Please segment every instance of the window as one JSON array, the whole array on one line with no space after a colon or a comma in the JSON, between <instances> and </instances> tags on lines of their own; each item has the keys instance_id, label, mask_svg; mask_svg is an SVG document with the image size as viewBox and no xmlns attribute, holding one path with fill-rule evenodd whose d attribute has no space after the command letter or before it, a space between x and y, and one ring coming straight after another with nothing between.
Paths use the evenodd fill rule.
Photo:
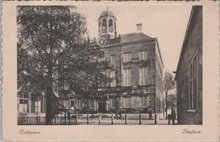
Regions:
<instances>
[{"instance_id":1,"label":"window","mask_svg":"<svg viewBox=\"0 0 220 142\"><path fill-rule=\"evenodd\" d=\"M26 94L21 94L19 100L19 112L27 112L27 109L28 99Z\"/></svg>"},{"instance_id":2,"label":"window","mask_svg":"<svg viewBox=\"0 0 220 142\"><path fill-rule=\"evenodd\" d=\"M102 23L102 27L105 28L106 28L107 24L106 26L106 19L103 19Z\"/></svg>"},{"instance_id":3,"label":"window","mask_svg":"<svg viewBox=\"0 0 220 142\"><path fill-rule=\"evenodd\" d=\"M113 108L117 107L116 106L117 101L116 98L112 98L111 101L111 107Z\"/></svg>"},{"instance_id":4,"label":"window","mask_svg":"<svg viewBox=\"0 0 220 142\"><path fill-rule=\"evenodd\" d=\"M41 111L41 101L37 101L34 103L35 111L36 113L40 113Z\"/></svg>"},{"instance_id":5,"label":"window","mask_svg":"<svg viewBox=\"0 0 220 142\"><path fill-rule=\"evenodd\" d=\"M111 71L110 76L111 80L112 79L111 83L111 87L115 87L116 85L115 72L116 71Z\"/></svg>"},{"instance_id":6,"label":"window","mask_svg":"<svg viewBox=\"0 0 220 142\"><path fill-rule=\"evenodd\" d=\"M131 53L124 53L123 56L123 62L127 62L131 61Z\"/></svg>"},{"instance_id":7,"label":"window","mask_svg":"<svg viewBox=\"0 0 220 142\"><path fill-rule=\"evenodd\" d=\"M129 98L124 98L124 108L130 108L131 106L131 97L127 97Z\"/></svg>"},{"instance_id":8,"label":"window","mask_svg":"<svg viewBox=\"0 0 220 142\"><path fill-rule=\"evenodd\" d=\"M146 74L147 68L139 68L139 85L146 85Z\"/></svg>"},{"instance_id":9,"label":"window","mask_svg":"<svg viewBox=\"0 0 220 142\"><path fill-rule=\"evenodd\" d=\"M92 109L94 108L94 100L89 100L89 108Z\"/></svg>"},{"instance_id":10,"label":"window","mask_svg":"<svg viewBox=\"0 0 220 142\"><path fill-rule=\"evenodd\" d=\"M80 109L82 105L81 104L81 100L79 99L76 100L76 105L77 109Z\"/></svg>"},{"instance_id":11,"label":"window","mask_svg":"<svg viewBox=\"0 0 220 142\"><path fill-rule=\"evenodd\" d=\"M147 51L140 51L139 54L139 60L143 60L147 59Z\"/></svg>"},{"instance_id":12,"label":"window","mask_svg":"<svg viewBox=\"0 0 220 142\"><path fill-rule=\"evenodd\" d=\"M71 107L74 106L74 102L75 101L71 100Z\"/></svg>"},{"instance_id":13,"label":"window","mask_svg":"<svg viewBox=\"0 0 220 142\"><path fill-rule=\"evenodd\" d=\"M196 53L193 58L190 64L189 69L189 109L196 109L197 104L198 90L198 57L197 53Z\"/></svg>"},{"instance_id":14,"label":"window","mask_svg":"<svg viewBox=\"0 0 220 142\"><path fill-rule=\"evenodd\" d=\"M130 86L131 84L131 70L129 69L124 69L123 72L123 85L126 86Z\"/></svg>"},{"instance_id":15,"label":"window","mask_svg":"<svg viewBox=\"0 0 220 142\"><path fill-rule=\"evenodd\" d=\"M19 103L22 104L27 104L28 99L26 94L21 94L20 97Z\"/></svg>"},{"instance_id":16,"label":"window","mask_svg":"<svg viewBox=\"0 0 220 142\"><path fill-rule=\"evenodd\" d=\"M111 55L110 55L109 59L110 57L110 63L113 63L113 57L115 56Z\"/></svg>"},{"instance_id":17,"label":"window","mask_svg":"<svg viewBox=\"0 0 220 142\"><path fill-rule=\"evenodd\" d=\"M113 32L113 20L111 19L109 19L109 32Z\"/></svg>"}]
</instances>

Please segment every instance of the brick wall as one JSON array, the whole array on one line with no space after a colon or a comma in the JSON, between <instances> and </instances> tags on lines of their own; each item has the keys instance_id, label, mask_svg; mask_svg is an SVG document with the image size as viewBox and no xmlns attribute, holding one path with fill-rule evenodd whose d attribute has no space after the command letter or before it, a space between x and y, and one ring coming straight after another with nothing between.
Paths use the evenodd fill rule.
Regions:
<instances>
[{"instance_id":1,"label":"brick wall","mask_svg":"<svg viewBox=\"0 0 220 142\"><path fill-rule=\"evenodd\" d=\"M192 17L188 28L188 33L186 33L186 35L183 47L181 54L182 58L180 58L176 77L177 83L177 106L178 120L179 124L202 124L202 7L195 9L194 13L192 13ZM195 112L189 112L189 65L193 57L193 56L197 51L198 55L199 62L198 69L198 107L196 108Z\"/></svg>"}]
</instances>

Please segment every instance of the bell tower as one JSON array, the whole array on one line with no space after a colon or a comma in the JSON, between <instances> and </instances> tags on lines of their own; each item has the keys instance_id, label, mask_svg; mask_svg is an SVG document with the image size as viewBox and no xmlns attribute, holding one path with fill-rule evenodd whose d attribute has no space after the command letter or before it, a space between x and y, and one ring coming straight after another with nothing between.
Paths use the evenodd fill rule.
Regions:
<instances>
[{"instance_id":1,"label":"bell tower","mask_svg":"<svg viewBox=\"0 0 220 142\"><path fill-rule=\"evenodd\" d=\"M98 19L98 36L100 45L102 45L106 44L107 40L110 39L116 38L117 34L116 27L116 22L117 20L115 16L112 11L109 11L107 6L107 10L102 12L101 13Z\"/></svg>"}]
</instances>

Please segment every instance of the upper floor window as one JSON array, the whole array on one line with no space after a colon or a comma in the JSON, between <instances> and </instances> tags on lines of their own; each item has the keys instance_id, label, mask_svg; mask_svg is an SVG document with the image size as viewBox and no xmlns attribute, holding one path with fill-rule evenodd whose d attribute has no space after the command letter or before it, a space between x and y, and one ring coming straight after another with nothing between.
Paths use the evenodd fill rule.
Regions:
<instances>
[{"instance_id":1,"label":"upper floor window","mask_svg":"<svg viewBox=\"0 0 220 142\"><path fill-rule=\"evenodd\" d=\"M143 60L147 59L147 51L140 51L139 54L139 60Z\"/></svg>"},{"instance_id":2,"label":"upper floor window","mask_svg":"<svg viewBox=\"0 0 220 142\"><path fill-rule=\"evenodd\" d=\"M116 85L115 72L116 71L111 71L110 76L111 80L112 78L111 83L111 87L115 87Z\"/></svg>"},{"instance_id":3,"label":"upper floor window","mask_svg":"<svg viewBox=\"0 0 220 142\"><path fill-rule=\"evenodd\" d=\"M112 65L113 61L114 55L110 55L109 57L109 61Z\"/></svg>"},{"instance_id":4,"label":"upper floor window","mask_svg":"<svg viewBox=\"0 0 220 142\"><path fill-rule=\"evenodd\" d=\"M106 76L107 78L111 78L111 70L107 69L109 70L106 70ZM108 87L111 86L111 83L109 79L106 83L106 84Z\"/></svg>"},{"instance_id":5,"label":"upper floor window","mask_svg":"<svg viewBox=\"0 0 220 142\"><path fill-rule=\"evenodd\" d=\"M146 80L145 77L146 79L146 74L147 68L139 68L139 85L145 85L146 84Z\"/></svg>"},{"instance_id":6,"label":"upper floor window","mask_svg":"<svg viewBox=\"0 0 220 142\"><path fill-rule=\"evenodd\" d=\"M131 53L124 53L123 56L123 62L127 62L131 61Z\"/></svg>"},{"instance_id":7,"label":"upper floor window","mask_svg":"<svg viewBox=\"0 0 220 142\"><path fill-rule=\"evenodd\" d=\"M130 86L131 84L131 70L129 69L124 69L123 72L123 86Z\"/></svg>"},{"instance_id":8,"label":"upper floor window","mask_svg":"<svg viewBox=\"0 0 220 142\"><path fill-rule=\"evenodd\" d=\"M102 23L102 27L105 28L106 28L107 24L106 23L106 19L103 19Z\"/></svg>"},{"instance_id":9,"label":"upper floor window","mask_svg":"<svg viewBox=\"0 0 220 142\"><path fill-rule=\"evenodd\" d=\"M197 105L198 97L198 57L197 53L196 53L191 61L190 65L189 66L189 109L196 109Z\"/></svg>"}]
</instances>

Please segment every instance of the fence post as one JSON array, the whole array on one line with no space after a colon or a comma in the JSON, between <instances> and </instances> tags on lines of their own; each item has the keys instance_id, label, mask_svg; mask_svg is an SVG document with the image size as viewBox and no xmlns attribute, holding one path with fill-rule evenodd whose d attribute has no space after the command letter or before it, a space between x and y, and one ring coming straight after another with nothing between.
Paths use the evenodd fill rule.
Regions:
<instances>
[{"instance_id":1,"label":"fence post","mask_svg":"<svg viewBox=\"0 0 220 142\"><path fill-rule=\"evenodd\" d=\"M101 114L99 114L99 124L101 124Z\"/></svg>"},{"instance_id":2,"label":"fence post","mask_svg":"<svg viewBox=\"0 0 220 142\"><path fill-rule=\"evenodd\" d=\"M141 126L142 122L142 117L140 112L139 117L139 123Z\"/></svg>"},{"instance_id":3,"label":"fence post","mask_svg":"<svg viewBox=\"0 0 220 142\"><path fill-rule=\"evenodd\" d=\"M125 123L127 126L127 114L125 114Z\"/></svg>"},{"instance_id":4,"label":"fence post","mask_svg":"<svg viewBox=\"0 0 220 142\"><path fill-rule=\"evenodd\" d=\"M78 122L77 123L78 119L77 121L78 117L76 113L76 126Z\"/></svg>"},{"instance_id":5,"label":"fence post","mask_svg":"<svg viewBox=\"0 0 220 142\"><path fill-rule=\"evenodd\" d=\"M87 114L87 124L89 124L89 114Z\"/></svg>"},{"instance_id":6,"label":"fence post","mask_svg":"<svg viewBox=\"0 0 220 142\"><path fill-rule=\"evenodd\" d=\"M38 124L38 116L36 116L36 124Z\"/></svg>"},{"instance_id":7,"label":"fence post","mask_svg":"<svg viewBox=\"0 0 220 142\"><path fill-rule=\"evenodd\" d=\"M111 123L113 126L114 122L114 115L112 115L111 118Z\"/></svg>"},{"instance_id":8,"label":"fence post","mask_svg":"<svg viewBox=\"0 0 220 142\"><path fill-rule=\"evenodd\" d=\"M64 115L65 121L65 125L66 123L66 118L67 120L66 111L65 113L65 117Z\"/></svg>"},{"instance_id":9,"label":"fence post","mask_svg":"<svg viewBox=\"0 0 220 142\"><path fill-rule=\"evenodd\" d=\"M28 123L28 115L27 117L27 125Z\"/></svg>"},{"instance_id":10,"label":"fence post","mask_svg":"<svg viewBox=\"0 0 220 142\"><path fill-rule=\"evenodd\" d=\"M157 114L155 112L155 119L154 124L157 124Z\"/></svg>"}]
</instances>

